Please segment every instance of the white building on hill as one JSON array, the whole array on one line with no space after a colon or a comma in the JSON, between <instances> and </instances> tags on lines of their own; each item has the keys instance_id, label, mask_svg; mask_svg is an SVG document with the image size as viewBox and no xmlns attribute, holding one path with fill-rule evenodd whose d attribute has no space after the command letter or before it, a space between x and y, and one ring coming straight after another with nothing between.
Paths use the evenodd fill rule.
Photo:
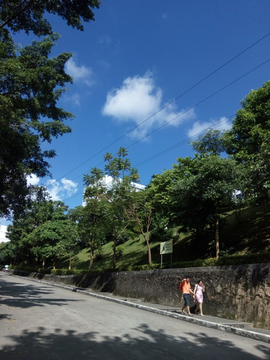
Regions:
<instances>
[{"instance_id":1,"label":"white building on hill","mask_svg":"<svg viewBox=\"0 0 270 360\"><path fill-rule=\"evenodd\" d=\"M0 225L0 243L11 241L6 237L7 227L6 225Z\"/></svg>"},{"instance_id":2,"label":"white building on hill","mask_svg":"<svg viewBox=\"0 0 270 360\"><path fill-rule=\"evenodd\" d=\"M113 178L111 176L105 175L103 178L103 186L107 188L109 190L112 186L113 182ZM144 190L146 186L138 183L131 182L131 185L137 190L135 191L140 191ZM82 206L86 206L86 203L83 199Z\"/></svg>"}]
</instances>

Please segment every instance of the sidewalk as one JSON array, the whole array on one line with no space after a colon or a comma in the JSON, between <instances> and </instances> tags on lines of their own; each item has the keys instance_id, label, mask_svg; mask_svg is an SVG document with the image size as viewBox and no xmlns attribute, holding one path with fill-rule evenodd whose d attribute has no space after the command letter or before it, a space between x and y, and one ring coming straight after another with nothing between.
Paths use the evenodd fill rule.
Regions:
<instances>
[{"instance_id":1,"label":"sidewalk","mask_svg":"<svg viewBox=\"0 0 270 360\"><path fill-rule=\"evenodd\" d=\"M242 336L265 342L270 343L270 330L258 329L253 327L252 323L247 323L234 320L230 320L206 315L202 317L202 316L193 314L192 317L180 314L180 308L158 304L147 303L139 299L115 296L111 293L102 293L86 288L79 288L56 283L29 278L25 278L31 281L42 283L52 286L58 287L90 296L113 302L127 306L138 308L138 309L155 313L160 315L172 317L179 320L185 321L206 327L212 328ZM12 276L18 276L10 274Z\"/></svg>"}]
</instances>

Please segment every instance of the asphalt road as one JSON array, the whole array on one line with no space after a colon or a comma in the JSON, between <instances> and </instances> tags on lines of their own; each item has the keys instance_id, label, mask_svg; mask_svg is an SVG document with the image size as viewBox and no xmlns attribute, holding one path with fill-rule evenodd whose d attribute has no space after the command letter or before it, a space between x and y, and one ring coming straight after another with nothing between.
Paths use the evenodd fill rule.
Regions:
<instances>
[{"instance_id":1,"label":"asphalt road","mask_svg":"<svg viewBox=\"0 0 270 360\"><path fill-rule=\"evenodd\" d=\"M207 328L129 307L51 286L32 282L26 279L9 276L4 273L0 273L0 359L36 360L51 359L64 360L74 359L103 360L110 359L141 360L191 359L196 360L241 359L245 360L270 359L270 344Z\"/></svg>"}]
</instances>

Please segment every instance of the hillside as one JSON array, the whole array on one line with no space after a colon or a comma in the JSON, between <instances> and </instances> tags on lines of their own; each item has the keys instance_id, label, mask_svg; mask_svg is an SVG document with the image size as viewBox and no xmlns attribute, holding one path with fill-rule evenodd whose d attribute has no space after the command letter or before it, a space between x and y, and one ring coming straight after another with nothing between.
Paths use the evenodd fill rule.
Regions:
<instances>
[{"instance_id":1,"label":"hillside","mask_svg":"<svg viewBox=\"0 0 270 360\"><path fill-rule=\"evenodd\" d=\"M221 260L225 261L226 257L233 257L233 263L237 263L240 259L242 263L256 262L264 261L269 258L270 250L270 204L250 207L242 210L229 213L223 220L221 227L220 237L221 249ZM209 232L205 231L196 238L194 235L180 232L178 239L174 242L173 265L176 267L181 266L181 262L185 262L187 266L199 266L204 263L211 265L215 261L214 256L215 251L214 246L214 242ZM148 268L147 248L142 237L128 240L128 241L118 247L117 270L132 270ZM111 242L103 246L101 250L96 252L94 263L92 269L95 271L108 271L112 269L113 246ZM83 269L87 270L89 265L89 249L84 249L72 259L72 269ZM153 268L158 268L160 264L159 242L151 242ZM170 262L170 255L164 255L165 266L168 267ZM67 261L63 261L56 266L59 268L67 268ZM175 233L181 230L176 228Z\"/></svg>"}]
</instances>

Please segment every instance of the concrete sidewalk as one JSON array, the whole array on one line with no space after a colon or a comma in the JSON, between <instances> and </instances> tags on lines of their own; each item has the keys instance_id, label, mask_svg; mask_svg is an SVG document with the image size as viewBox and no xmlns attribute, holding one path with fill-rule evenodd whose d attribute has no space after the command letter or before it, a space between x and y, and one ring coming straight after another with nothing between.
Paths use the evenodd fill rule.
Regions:
<instances>
[{"instance_id":1,"label":"concrete sidewalk","mask_svg":"<svg viewBox=\"0 0 270 360\"><path fill-rule=\"evenodd\" d=\"M81 288L45 281L25 277L23 278L32 281L42 283L47 285L59 287L71 291L76 292L90 296L117 303L127 306L134 307L146 311L158 314L160 315L172 317L176 319L193 323L198 325L223 331L265 342L270 343L270 330L254 328L252 324L233 320L224 319L207 315L203 316L193 314L192 317L180 314L180 308L158 304L147 303L139 299L115 296L111 293L103 293L86 288ZM10 274L8 275L17 277L17 275Z\"/></svg>"}]
</instances>

